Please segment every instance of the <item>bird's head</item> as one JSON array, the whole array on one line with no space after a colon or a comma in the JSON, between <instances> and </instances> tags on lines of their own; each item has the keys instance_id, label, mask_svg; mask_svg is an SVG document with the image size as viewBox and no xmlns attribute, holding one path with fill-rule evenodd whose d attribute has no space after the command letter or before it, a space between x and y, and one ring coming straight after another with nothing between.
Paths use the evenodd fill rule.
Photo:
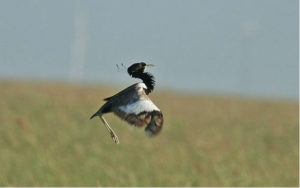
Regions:
<instances>
[{"instance_id":1,"label":"bird's head","mask_svg":"<svg viewBox=\"0 0 300 188\"><path fill-rule=\"evenodd\" d=\"M139 73L143 73L146 67L151 67L155 65L151 64L147 64L143 62L139 62L141 63L135 63L130 66L127 70L127 71L129 75L133 75Z\"/></svg>"}]
</instances>

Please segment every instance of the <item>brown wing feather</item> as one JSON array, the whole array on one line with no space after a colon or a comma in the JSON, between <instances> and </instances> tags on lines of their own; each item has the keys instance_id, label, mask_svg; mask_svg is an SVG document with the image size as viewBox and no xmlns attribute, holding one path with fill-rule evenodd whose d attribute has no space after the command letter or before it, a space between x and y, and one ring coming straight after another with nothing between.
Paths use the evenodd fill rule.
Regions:
<instances>
[{"instance_id":1,"label":"brown wing feather","mask_svg":"<svg viewBox=\"0 0 300 188\"><path fill-rule=\"evenodd\" d=\"M146 126L145 131L150 135L148 136L153 136L158 134L161 130L163 125L164 120L163 119L163 114L161 112L157 111L153 111L151 114L151 122L147 124L147 128Z\"/></svg>"},{"instance_id":2,"label":"brown wing feather","mask_svg":"<svg viewBox=\"0 0 300 188\"><path fill-rule=\"evenodd\" d=\"M138 126L136 127L141 127L150 122L151 117L145 112L141 113L137 115L132 113L131 114L127 114L124 112L120 110L116 110L115 112L114 110L114 114L121 118L121 119L125 121L131 125Z\"/></svg>"},{"instance_id":3,"label":"brown wing feather","mask_svg":"<svg viewBox=\"0 0 300 188\"><path fill-rule=\"evenodd\" d=\"M148 125L147 126L145 129L146 132L151 136L153 136L159 133L160 132L163 125L163 115L162 113L158 111L146 112L142 112L139 114L138 115L134 114L127 114L120 110L116 110L118 111L114 111L115 115L116 115L131 125L133 125L137 127L143 127L144 125Z\"/></svg>"}]
</instances>

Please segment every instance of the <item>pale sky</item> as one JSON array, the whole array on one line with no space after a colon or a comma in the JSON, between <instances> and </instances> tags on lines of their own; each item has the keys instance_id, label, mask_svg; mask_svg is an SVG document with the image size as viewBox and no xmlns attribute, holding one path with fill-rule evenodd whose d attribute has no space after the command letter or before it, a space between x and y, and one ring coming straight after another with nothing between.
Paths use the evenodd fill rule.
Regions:
<instances>
[{"instance_id":1,"label":"pale sky","mask_svg":"<svg viewBox=\"0 0 300 188\"><path fill-rule=\"evenodd\" d=\"M298 13L299 9L298 0L120 0L25 0L0 0L0 80L14 79L43 80L100 84L111 84L120 89L138 81L131 78L122 69L118 71L115 65L123 63L128 66L133 63L142 61L157 65L151 71L157 79L157 88L184 91L195 91L199 93L231 94L294 99L298 99L298 32L299 26Z\"/></svg>"}]
</instances>

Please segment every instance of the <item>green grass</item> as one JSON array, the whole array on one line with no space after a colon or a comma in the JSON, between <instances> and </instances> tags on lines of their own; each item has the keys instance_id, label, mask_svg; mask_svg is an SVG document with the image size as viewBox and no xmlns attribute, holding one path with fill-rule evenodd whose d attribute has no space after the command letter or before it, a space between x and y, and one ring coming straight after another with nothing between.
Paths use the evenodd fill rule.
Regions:
<instances>
[{"instance_id":1,"label":"green grass","mask_svg":"<svg viewBox=\"0 0 300 188\"><path fill-rule=\"evenodd\" d=\"M83 87L60 84L40 84L0 82L0 186L298 186L299 148L298 103L289 101L270 101L238 99L226 97L218 97L183 95L177 95L166 92L155 91L151 97L164 113L165 123L162 131L157 137L149 138L145 135L144 130L136 128L130 126L113 115L106 115L106 118L119 137L121 144L115 145L104 126L98 118L92 120L88 119L103 103L102 99L115 93L119 89L107 89L99 87Z\"/></svg>"}]
</instances>

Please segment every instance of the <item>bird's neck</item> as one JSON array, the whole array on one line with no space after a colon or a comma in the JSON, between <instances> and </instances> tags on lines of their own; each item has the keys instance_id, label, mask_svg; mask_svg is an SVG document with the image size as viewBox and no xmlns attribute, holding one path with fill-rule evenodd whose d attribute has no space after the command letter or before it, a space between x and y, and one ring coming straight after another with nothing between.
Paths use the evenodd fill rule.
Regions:
<instances>
[{"instance_id":1,"label":"bird's neck","mask_svg":"<svg viewBox=\"0 0 300 188\"><path fill-rule=\"evenodd\" d=\"M143 82L147 87L146 92L147 96L151 91L153 91L155 83L154 76L152 74L145 72L141 72L143 73L137 72L139 73L132 74L132 77L137 78L139 78L143 80Z\"/></svg>"}]
</instances>

